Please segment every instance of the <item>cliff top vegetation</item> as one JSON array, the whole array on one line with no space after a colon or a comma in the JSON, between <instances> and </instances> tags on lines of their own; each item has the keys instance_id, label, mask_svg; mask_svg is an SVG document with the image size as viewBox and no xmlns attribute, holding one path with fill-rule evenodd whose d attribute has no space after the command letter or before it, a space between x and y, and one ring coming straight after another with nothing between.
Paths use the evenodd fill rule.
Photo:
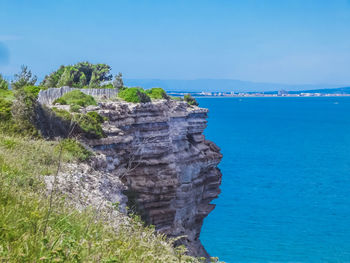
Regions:
<instances>
[{"instance_id":1,"label":"cliff top vegetation","mask_svg":"<svg viewBox=\"0 0 350 263\"><path fill-rule=\"evenodd\" d=\"M12 83L13 90L9 90L8 82L1 77L0 100L0 210L3 214L0 218L0 261L9 262L150 262L199 262L204 261L186 255L184 246L174 247L174 240L156 232L153 226L145 226L138 216L130 214L129 224L121 225L116 231L102 219L109 216L101 214L96 208L89 208L79 211L68 202L66 197L57 192L47 190L43 181L44 176L57 174L59 169L69 163L88 161L93 154L84 148L75 138L57 141L44 140L36 129L36 101L39 91L46 88L47 81L59 81L65 72L76 71L70 67L66 71L64 67L47 79L42 85L36 86L36 78L27 67L23 67ZM56 114L68 120L77 122L79 126L87 132L94 132L98 136L103 136L103 133L96 133L104 119L95 112L73 114L67 111L56 109ZM63 97L64 102L72 106L76 105L81 106L94 105L96 101L77 92ZM100 81L105 78L109 78L109 67L96 67L87 83L91 83L91 78L96 78ZM158 89L141 93L152 98L163 98L164 92Z\"/></svg>"},{"instance_id":2,"label":"cliff top vegetation","mask_svg":"<svg viewBox=\"0 0 350 263\"><path fill-rule=\"evenodd\" d=\"M67 86L79 88L118 88L118 89L123 87L122 74L120 73L117 74L113 82L108 84L103 84L106 82L112 81L113 77L111 73L110 74L111 68L108 64L94 64L87 62L79 62L79 63L72 65L65 66L63 65L57 70L46 76L41 84L43 86L49 88L58 88L63 86Z\"/></svg>"}]
</instances>

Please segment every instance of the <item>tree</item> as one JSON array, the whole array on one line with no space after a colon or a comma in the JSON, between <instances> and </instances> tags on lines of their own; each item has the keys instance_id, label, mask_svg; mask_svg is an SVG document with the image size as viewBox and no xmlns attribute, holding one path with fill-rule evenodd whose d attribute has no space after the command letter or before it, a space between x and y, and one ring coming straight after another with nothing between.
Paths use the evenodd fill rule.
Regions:
<instances>
[{"instance_id":1,"label":"tree","mask_svg":"<svg viewBox=\"0 0 350 263\"><path fill-rule=\"evenodd\" d=\"M57 85L58 87L67 86L71 86L73 83L73 75L69 69L70 68L66 68L60 78Z\"/></svg>"},{"instance_id":2,"label":"tree","mask_svg":"<svg viewBox=\"0 0 350 263\"><path fill-rule=\"evenodd\" d=\"M89 87L92 88L98 88L99 84L99 80L96 74L94 73L96 72L93 72L90 80Z\"/></svg>"},{"instance_id":3,"label":"tree","mask_svg":"<svg viewBox=\"0 0 350 263\"><path fill-rule=\"evenodd\" d=\"M114 81L113 82L113 87L119 90L119 89L123 88L124 84L123 85L122 73L119 72L115 77Z\"/></svg>"},{"instance_id":4,"label":"tree","mask_svg":"<svg viewBox=\"0 0 350 263\"><path fill-rule=\"evenodd\" d=\"M4 79L2 75L0 73L0 90L8 90L8 82Z\"/></svg>"},{"instance_id":5,"label":"tree","mask_svg":"<svg viewBox=\"0 0 350 263\"><path fill-rule=\"evenodd\" d=\"M101 84L103 82L112 80L112 75L110 74L111 66L104 64L92 64L88 62L80 62L74 65L62 66L56 71L45 77L42 83L46 87L60 87L62 83L61 84L60 80L64 74L69 74L65 72L68 71L70 72L71 83L70 85L74 87L81 88L87 86L98 88ZM67 76L64 77L67 78Z\"/></svg>"},{"instance_id":6,"label":"tree","mask_svg":"<svg viewBox=\"0 0 350 263\"><path fill-rule=\"evenodd\" d=\"M18 90L26 86L32 86L36 84L37 78L34 74L33 76L31 70L29 70L27 66L22 65L21 67L21 71L19 74L15 74L14 77L14 81L11 82L12 87L14 90Z\"/></svg>"},{"instance_id":7,"label":"tree","mask_svg":"<svg viewBox=\"0 0 350 263\"><path fill-rule=\"evenodd\" d=\"M80 83L82 87L86 86L87 84L87 80L86 75L82 72L80 77L79 80Z\"/></svg>"}]
</instances>

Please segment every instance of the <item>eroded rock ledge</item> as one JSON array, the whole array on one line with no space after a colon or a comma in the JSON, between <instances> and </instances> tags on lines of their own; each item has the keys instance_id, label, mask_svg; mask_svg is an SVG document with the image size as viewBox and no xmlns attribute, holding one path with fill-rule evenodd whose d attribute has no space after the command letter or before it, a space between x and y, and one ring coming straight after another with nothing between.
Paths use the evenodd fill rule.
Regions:
<instances>
[{"instance_id":1,"label":"eroded rock ledge","mask_svg":"<svg viewBox=\"0 0 350 263\"><path fill-rule=\"evenodd\" d=\"M90 165L97 170L106 172L120 178L127 189L125 193L129 201L128 205L138 210L146 222L155 225L156 229L170 236L188 236L178 241L187 246L190 255L209 257L199 239L203 219L214 209L215 205L209 203L220 194L221 174L217 167L222 157L220 150L215 144L205 139L203 132L206 127L207 109L188 106L186 102L161 100L156 102L141 104L135 104L118 101L112 102L101 102L98 107L90 107L85 110L94 110L108 119L102 126L107 138L85 141L97 154Z\"/></svg>"}]
</instances>

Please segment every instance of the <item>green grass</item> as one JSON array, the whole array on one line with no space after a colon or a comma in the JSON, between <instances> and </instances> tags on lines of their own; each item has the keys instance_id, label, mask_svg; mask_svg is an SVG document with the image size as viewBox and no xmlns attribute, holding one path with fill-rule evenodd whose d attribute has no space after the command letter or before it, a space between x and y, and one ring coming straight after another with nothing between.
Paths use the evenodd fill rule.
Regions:
<instances>
[{"instance_id":1,"label":"green grass","mask_svg":"<svg viewBox=\"0 0 350 263\"><path fill-rule=\"evenodd\" d=\"M62 105L70 105L72 106L77 105L83 107L85 107L91 105L97 105L96 101L95 100L92 96L84 94L84 93L79 90L73 90L73 91L65 93L63 96L55 100L54 103L58 103Z\"/></svg>"},{"instance_id":2,"label":"green grass","mask_svg":"<svg viewBox=\"0 0 350 263\"><path fill-rule=\"evenodd\" d=\"M170 96L170 99L178 101L182 101L184 99L182 97L176 96Z\"/></svg>"},{"instance_id":3,"label":"green grass","mask_svg":"<svg viewBox=\"0 0 350 263\"><path fill-rule=\"evenodd\" d=\"M16 137L0 134L0 262L136 262L152 263L157 262L199 262L197 259L184 255L183 248L174 248L173 243L164 236L155 232L153 227L145 227L138 217L131 218L129 224L120 226L116 231L99 217L95 209L89 208L80 212L68 204L64 197L57 193L53 195L53 202L52 209L50 209L50 199L46 195L41 175L53 175L57 168L59 151L57 152L58 142L31 139L22 137ZM79 152L71 141L62 142L63 147L62 158L63 162L71 162L78 161L80 157L71 152Z\"/></svg>"}]
</instances>

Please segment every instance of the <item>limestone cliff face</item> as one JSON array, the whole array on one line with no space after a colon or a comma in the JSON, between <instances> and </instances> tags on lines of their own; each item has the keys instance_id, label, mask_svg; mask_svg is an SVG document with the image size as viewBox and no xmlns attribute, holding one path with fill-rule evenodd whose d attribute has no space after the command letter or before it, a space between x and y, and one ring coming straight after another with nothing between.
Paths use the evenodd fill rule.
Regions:
<instances>
[{"instance_id":1,"label":"limestone cliff face","mask_svg":"<svg viewBox=\"0 0 350 263\"><path fill-rule=\"evenodd\" d=\"M206 119L208 110L201 108L188 106L186 102L170 101L164 101L142 104L133 104L121 102L111 102L101 103L97 110L99 114L108 118L103 127L107 137L102 139L88 141L89 145L97 152L102 154L104 160L96 159L95 164L99 169L105 169L119 176L128 188L129 203L134 204L147 222L154 225L160 231L172 236L187 235L180 242L184 243L192 255L208 256L199 239L200 232L204 218L214 209L215 205L209 203L220 194L221 174L217 167L222 157L217 146L212 142L205 140L203 133L207 123Z\"/></svg>"},{"instance_id":2,"label":"limestone cliff face","mask_svg":"<svg viewBox=\"0 0 350 263\"><path fill-rule=\"evenodd\" d=\"M113 102L101 102L98 107L92 107L85 109L96 111L107 119L102 126L107 137L96 140L84 140L98 155L93 159L91 164L95 169L105 171L118 177L123 182L127 189L125 193L129 201L129 206L138 210L146 222L154 225L156 229L170 236L178 236L187 235L178 241L186 245L191 255L198 256L208 256L199 239L200 233L204 218L214 209L215 205L209 203L220 194L221 174L217 167L222 157L217 146L204 138L203 132L206 127L207 109L189 106L186 102L161 100L152 103L136 104L117 101Z\"/></svg>"}]
</instances>

